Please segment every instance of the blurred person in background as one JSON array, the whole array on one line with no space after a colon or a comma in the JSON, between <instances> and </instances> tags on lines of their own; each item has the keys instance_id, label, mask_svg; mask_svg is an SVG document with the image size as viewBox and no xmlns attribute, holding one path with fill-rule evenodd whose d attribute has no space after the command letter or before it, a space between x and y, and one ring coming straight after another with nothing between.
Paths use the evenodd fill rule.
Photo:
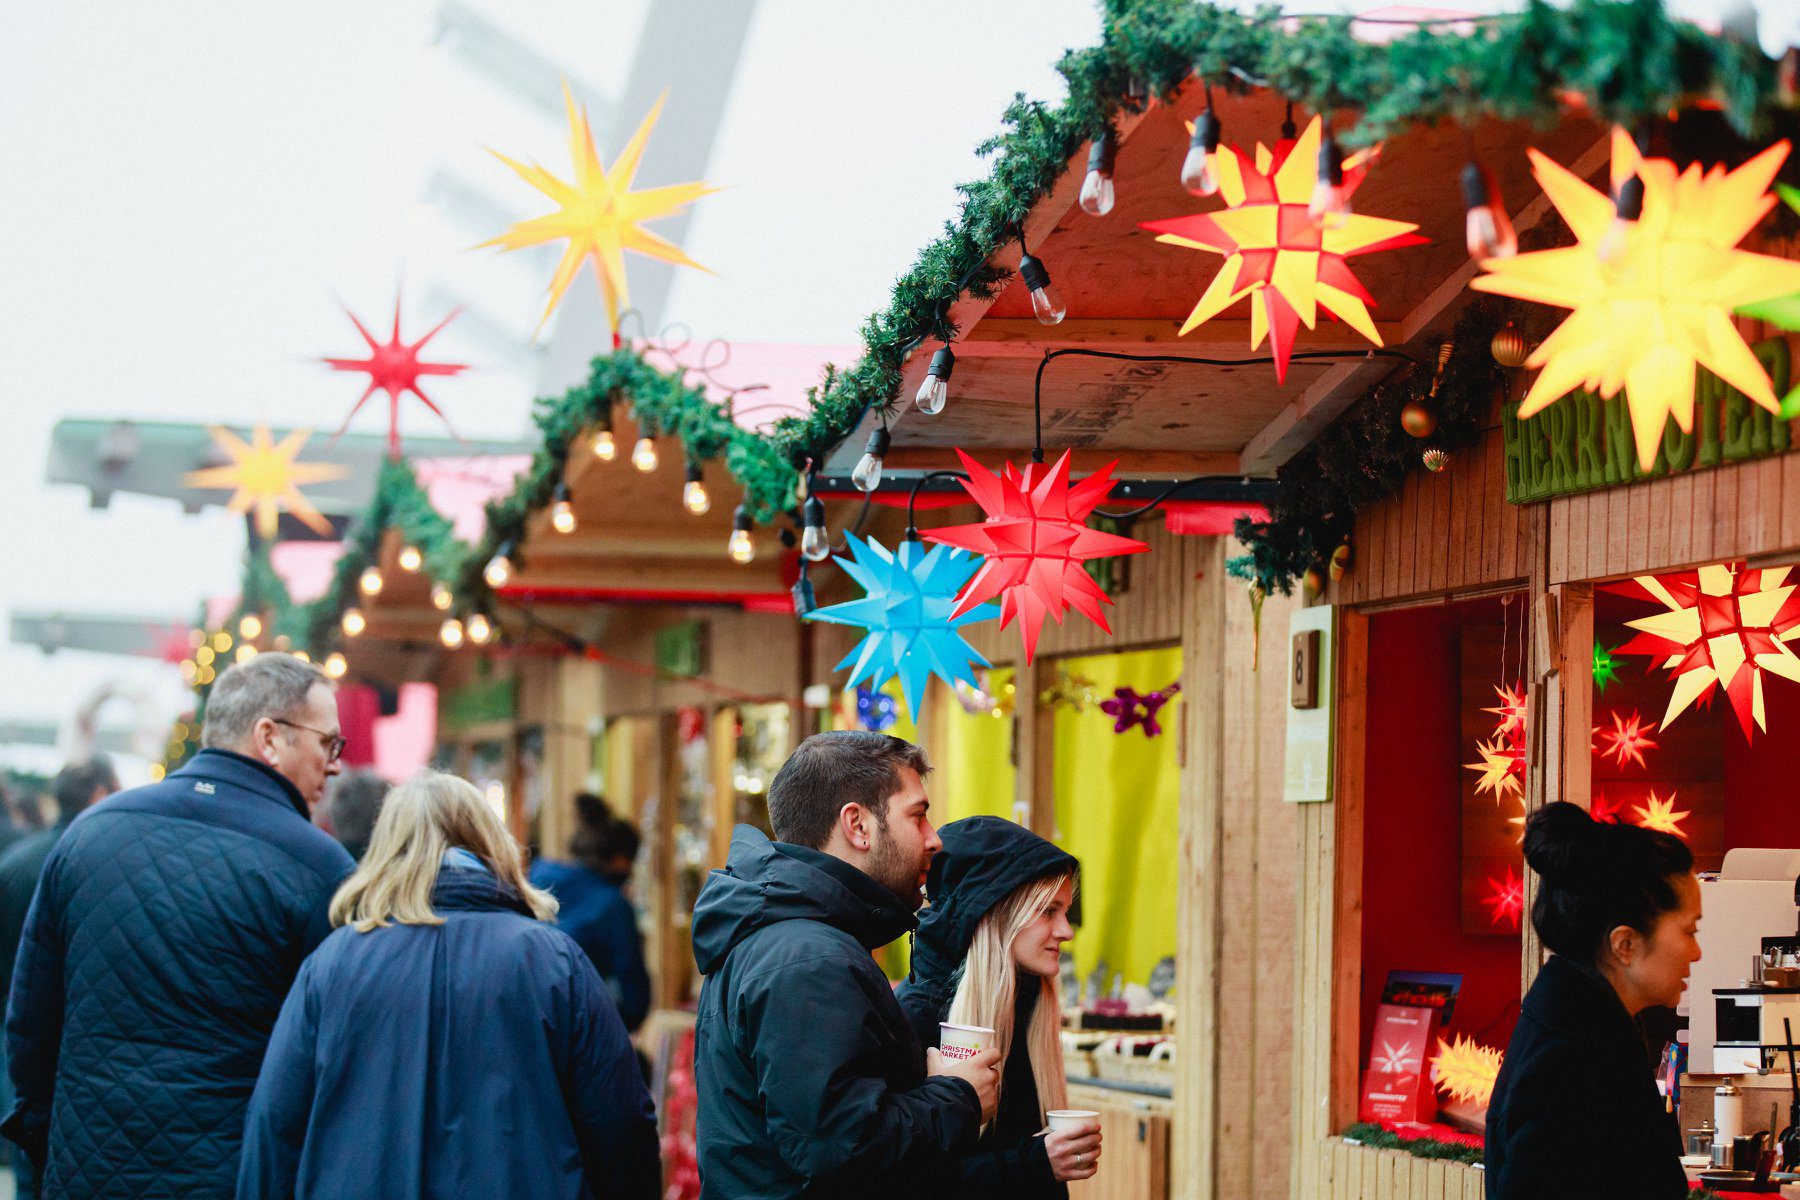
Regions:
<instances>
[{"instance_id":1,"label":"blurred person in background","mask_svg":"<svg viewBox=\"0 0 1800 1200\"><path fill-rule=\"evenodd\" d=\"M642 841L635 825L614 816L603 798L587 792L574 797L578 827L568 843L572 861L536 860L530 869L530 883L553 894L560 905L556 924L582 948L613 995L628 1031L637 1031L649 1009L650 987L635 910L623 892Z\"/></svg>"},{"instance_id":2,"label":"blurred person in background","mask_svg":"<svg viewBox=\"0 0 1800 1200\"><path fill-rule=\"evenodd\" d=\"M371 771L355 770L340 775L328 785L324 802L314 812L315 823L336 837L353 858L360 862L367 851L371 836L389 787L387 782Z\"/></svg>"},{"instance_id":3,"label":"blurred person in background","mask_svg":"<svg viewBox=\"0 0 1800 1200\"><path fill-rule=\"evenodd\" d=\"M579 946L552 926L557 901L525 879L521 852L481 792L462 778L427 774L394 788L382 810L365 860L331 901L334 932L304 964L280 1016L249 1108L237 1195L242 1200L417 1200L427 1197L503 1197L507 1200L652 1200L660 1191L660 1156L653 1106L612 999Z\"/></svg>"},{"instance_id":4,"label":"blurred person in background","mask_svg":"<svg viewBox=\"0 0 1800 1200\"><path fill-rule=\"evenodd\" d=\"M23 836L0 856L0 980L5 984L0 996L10 991L13 967L30 904L47 857L75 817L119 789L115 768L106 756L98 754L67 765L53 780L52 793L58 807L58 820L50 828ZM16 1195L21 1200L37 1196L36 1181L29 1161L24 1155L13 1155ZM0 1080L0 1102L9 1111L14 1099L9 1081Z\"/></svg>"},{"instance_id":5,"label":"blurred person in background","mask_svg":"<svg viewBox=\"0 0 1800 1200\"><path fill-rule=\"evenodd\" d=\"M38 1168L42 1195L76 1200L154 1196L215 1200L235 1194L244 1117L271 1031L302 959L329 933L328 900L355 864L339 844L311 823L310 812L338 767L343 744L332 687L318 667L287 653L266 652L222 671L207 700L199 753L160 782L119 794L76 817L49 855L28 914L12 981L6 1025L8 1068L18 1099L0 1129Z\"/></svg>"}]
</instances>

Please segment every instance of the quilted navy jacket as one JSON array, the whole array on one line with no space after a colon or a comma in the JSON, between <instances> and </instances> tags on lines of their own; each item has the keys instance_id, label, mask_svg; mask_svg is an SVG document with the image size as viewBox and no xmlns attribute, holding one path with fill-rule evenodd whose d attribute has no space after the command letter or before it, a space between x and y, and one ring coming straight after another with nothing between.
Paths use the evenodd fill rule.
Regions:
<instances>
[{"instance_id":1,"label":"quilted navy jacket","mask_svg":"<svg viewBox=\"0 0 1800 1200\"><path fill-rule=\"evenodd\" d=\"M302 797L283 777L257 761L228 751L206 750L161 782L115 795L80 815L50 855L27 920L6 1018L8 1065L18 1102L0 1129L43 1167L42 1194L55 1197L231 1198L235 1189L245 1113L272 1029L302 960L329 932L326 910L331 894L354 866L346 851L309 821Z\"/></svg>"},{"instance_id":2,"label":"quilted navy jacket","mask_svg":"<svg viewBox=\"0 0 1800 1200\"><path fill-rule=\"evenodd\" d=\"M237 1200L655 1200L661 1194L659 1149L652 1103L617 1011L595 970L569 936L530 917L517 894L485 870L444 866L430 902L444 924L337 930L306 963L280 1017L250 1110Z\"/></svg>"}]
</instances>

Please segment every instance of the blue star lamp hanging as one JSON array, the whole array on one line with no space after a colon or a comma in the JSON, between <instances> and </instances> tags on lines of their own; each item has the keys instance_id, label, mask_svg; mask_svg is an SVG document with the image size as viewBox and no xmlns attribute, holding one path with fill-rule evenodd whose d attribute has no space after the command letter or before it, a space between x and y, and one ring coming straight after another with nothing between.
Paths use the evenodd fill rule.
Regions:
<instances>
[{"instance_id":1,"label":"blue star lamp hanging","mask_svg":"<svg viewBox=\"0 0 1800 1200\"><path fill-rule=\"evenodd\" d=\"M863 598L815 609L806 618L865 629L865 637L833 670L851 669L849 687L863 683L877 690L891 678L899 678L911 718L916 722L929 678L935 675L950 684L978 685L972 667L990 665L959 632L964 626L999 616L998 605L982 603L956 616L957 593L982 564L979 556L947 546L925 547L922 542L908 538L892 553L874 539L865 541L846 531L849 552L837 562L864 591Z\"/></svg>"}]
</instances>

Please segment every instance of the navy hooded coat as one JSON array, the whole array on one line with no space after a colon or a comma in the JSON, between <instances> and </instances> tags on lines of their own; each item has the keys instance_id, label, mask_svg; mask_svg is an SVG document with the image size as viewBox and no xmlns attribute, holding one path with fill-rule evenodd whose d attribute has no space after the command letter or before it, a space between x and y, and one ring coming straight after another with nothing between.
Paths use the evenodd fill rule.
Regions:
<instances>
[{"instance_id":1,"label":"navy hooded coat","mask_svg":"<svg viewBox=\"0 0 1800 1200\"><path fill-rule=\"evenodd\" d=\"M650 986L635 910L617 882L602 873L582 864L539 859L530 866L530 883L551 892L559 902L556 926L570 935L585 952L612 993L627 1029L635 1032L642 1024L649 1010Z\"/></svg>"},{"instance_id":2,"label":"navy hooded coat","mask_svg":"<svg viewBox=\"0 0 1800 1200\"><path fill-rule=\"evenodd\" d=\"M238 1200L410 1200L491 1197L513 1200L653 1200L660 1191L660 1159L652 1103L611 997L578 945L554 927L533 919L517 894L482 867L443 867L431 899L443 925L391 925L365 933L339 928L305 964L281 1014L249 1109Z\"/></svg>"},{"instance_id":3,"label":"navy hooded coat","mask_svg":"<svg viewBox=\"0 0 1800 1200\"><path fill-rule=\"evenodd\" d=\"M870 953L914 929L916 918L893 894L857 869L825 853L774 841L750 826L737 827L726 867L711 873L698 899L692 924L696 963L706 978L699 1000L696 1030L697 1135L703 1200L894 1196L918 1200L958 1152L972 1144L981 1120L975 1089L957 1078L926 1076L924 1050Z\"/></svg>"},{"instance_id":4,"label":"navy hooded coat","mask_svg":"<svg viewBox=\"0 0 1800 1200\"><path fill-rule=\"evenodd\" d=\"M158 783L117 794L77 816L46 862L25 926L6 1021L9 1069L18 1100L1 1130L40 1166L42 1194L51 1197L226 1198L234 1194L244 1116L271 1031L303 958L328 932L328 899L354 864L338 843L311 824L303 798L283 776L249 757L210 748Z\"/></svg>"},{"instance_id":5,"label":"navy hooded coat","mask_svg":"<svg viewBox=\"0 0 1800 1200\"><path fill-rule=\"evenodd\" d=\"M948 1018L960 971L981 920L1014 890L1037 880L1076 872L1077 860L1054 844L1006 819L978 815L939 828L943 848L933 857L927 884L930 905L921 919L913 945L910 974L898 991L898 1000L924 1043L938 1045L942 1021ZM1050 1166L1038 1111L1036 1083L1028 1053L1028 1029L1040 988L1035 977L1020 977L1013 1038L1005 1062L1000 1108L973 1151L960 1157L939 1195L1000 1200L1052 1200L1067 1196L1067 1186L1056 1180Z\"/></svg>"}]
</instances>

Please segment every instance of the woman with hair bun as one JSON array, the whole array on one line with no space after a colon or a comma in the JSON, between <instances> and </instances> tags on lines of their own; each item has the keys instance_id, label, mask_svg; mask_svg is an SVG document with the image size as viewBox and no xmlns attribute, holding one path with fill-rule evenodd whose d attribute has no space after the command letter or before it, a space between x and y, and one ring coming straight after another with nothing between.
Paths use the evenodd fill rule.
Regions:
<instances>
[{"instance_id":1,"label":"woman with hair bun","mask_svg":"<svg viewBox=\"0 0 1800 1200\"><path fill-rule=\"evenodd\" d=\"M1680 1200L1690 1192L1682 1166L1678 1127L1655 1086L1651 1054L1636 1019L1645 1009L1678 1004L1692 963L1701 958L1697 937L1701 906L1692 853L1680 837L1629 825L1596 822L1580 807L1559 801L1533 814L1526 825L1525 858L1541 879L1532 910L1532 924L1551 954L1528 991L1493 1092L1487 1118L1486 1175L1488 1200L1523 1200L1554 1195Z\"/></svg>"}]
</instances>

